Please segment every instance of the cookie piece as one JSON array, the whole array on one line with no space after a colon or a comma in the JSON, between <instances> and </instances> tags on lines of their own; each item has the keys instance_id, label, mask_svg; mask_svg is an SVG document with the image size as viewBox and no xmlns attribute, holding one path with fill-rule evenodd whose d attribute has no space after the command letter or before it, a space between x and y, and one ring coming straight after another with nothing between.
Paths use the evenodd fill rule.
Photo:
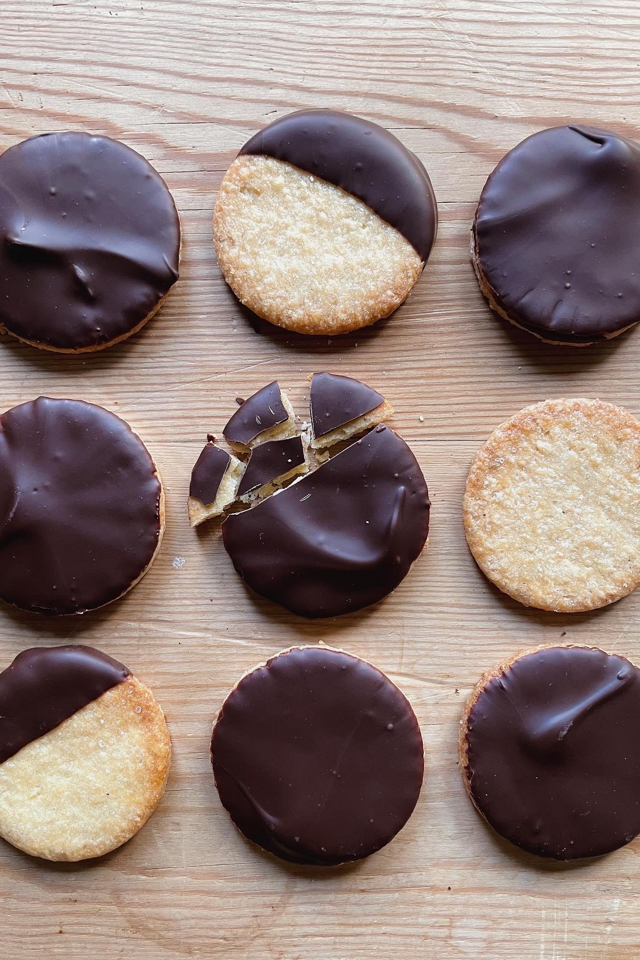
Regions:
<instances>
[{"instance_id":1,"label":"cookie piece","mask_svg":"<svg viewBox=\"0 0 640 960\"><path fill-rule=\"evenodd\" d=\"M469 472L464 501L464 524L470 550L483 572L499 589L526 605L557 612L577 612L599 608L629 594L640 581L640 423L625 410L600 400L557 399L527 407L496 430L480 450Z\"/></svg>"},{"instance_id":2,"label":"cookie piece","mask_svg":"<svg viewBox=\"0 0 640 960\"><path fill-rule=\"evenodd\" d=\"M170 739L162 711L152 694L126 667L95 649L80 645L24 650L0 676L0 836L28 854L55 861L76 861L104 855L129 840L144 824L162 798L170 764Z\"/></svg>"},{"instance_id":3,"label":"cookie piece","mask_svg":"<svg viewBox=\"0 0 640 960\"><path fill-rule=\"evenodd\" d=\"M284 861L329 867L370 856L391 841L407 822L415 807L423 780L423 743L415 714L403 694L381 671L361 659L331 648L306 646L286 650L244 676L223 704L213 729L211 753L215 781L223 806L244 836Z\"/></svg>"},{"instance_id":4,"label":"cookie piece","mask_svg":"<svg viewBox=\"0 0 640 960\"><path fill-rule=\"evenodd\" d=\"M150 566L158 550L164 526L164 497L157 470L144 444L123 420L101 407L83 401L41 398L10 409L0 417L0 598L25 610L54 614L75 614L100 607L122 596L138 582Z\"/></svg>"},{"instance_id":5,"label":"cookie piece","mask_svg":"<svg viewBox=\"0 0 640 960\"><path fill-rule=\"evenodd\" d=\"M75 131L35 136L6 150L0 157L0 324L11 334L37 347L62 352L89 352L106 347L133 335L152 317L179 276L180 226L176 208L165 182L142 156L118 141Z\"/></svg>"},{"instance_id":6,"label":"cookie piece","mask_svg":"<svg viewBox=\"0 0 640 960\"><path fill-rule=\"evenodd\" d=\"M222 525L224 545L239 575L251 590L306 618L332 617L350 613L379 601L399 585L424 547L428 535L430 506L426 483L414 455L404 441L387 427L379 426L295 483L247 511L229 516Z\"/></svg>"},{"instance_id":7,"label":"cookie piece","mask_svg":"<svg viewBox=\"0 0 640 960\"><path fill-rule=\"evenodd\" d=\"M295 414L287 396L281 389L277 381L273 381L246 399L242 401L238 409L229 420L223 430L224 438L234 450L244 453L256 444L269 440L286 438L295 434Z\"/></svg>"},{"instance_id":8,"label":"cookie piece","mask_svg":"<svg viewBox=\"0 0 640 960\"><path fill-rule=\"evenodd\" d=\"M216 445L214 441L209 441L203 449L192 471L188 502L189 526L194 527L209 519L216 517L235 501L245 468L243 463Z\"/></svg>"},{"instance_id":9,"label":"cookie piece","mask_svg":"<svg viewBox=\"0 0 640 960\"><path fill-rule=\"evenodd\" d=\"M338 334L366 326L392 313L406 298L428 260L437 230L437 206L429 178L421 162L389 132L363 119L333 110L303 110L275 121L247 142L221 183L214 214L214 244L223 275L238 298L255 313L274 324L304 334Z\"/></svg>"},{"instance_id":10,"label":"cookie piece","mask_svg":"<svg viewBox=\"0 0 640 960\"><path fill-rule=\"evenodd\" d=\"M313 437L312 448L325 448L363 432L389 418L393 415L393 408L385 398L367 385L353 378L324 372L312 374L310 394L310 412Z\"/></svg>"},{"instance_id":11,"label":"cookie piece","mask_svg":"<svg viewBox=\"0 0 640 960\"><path fill-rule=\"evenodd\" d=\"M482 291L494 310L503 317L548 342L584 345L616 336L640 320L640 144L610 132L579 126L566 126L542 130L519 144L501 161L488 180L481 195L473 230L472 257Z\"/></svg>"},{"instance_id":12,"label":"cookie piece","mask_svg":"<svg viewBox=\"0 0 640 960\"><path fill-rule=\"evenodd\" d=\"M467 791L478 811L499 834L522 849L544 857L566 860L604 855L630 842L640 831L640 671L625 658L581 645L540 648L515 657L483 676L469 698L463 717L460 738L461 770Z\"/></svg>"},{"instance_id":13,"label":"cookie piece","mask_svg":"<svg viewBox=\"0 0 640 960\"><path fill-rule=\"evenodd\" d=\"M238 489L238 499L246 503L271 495L290 479L307 471L309 466L305 453L305 445L301 436L297 436L281 440L274 440L255 446L252 450L250 458Z\"/></svg>"}]
</instances>

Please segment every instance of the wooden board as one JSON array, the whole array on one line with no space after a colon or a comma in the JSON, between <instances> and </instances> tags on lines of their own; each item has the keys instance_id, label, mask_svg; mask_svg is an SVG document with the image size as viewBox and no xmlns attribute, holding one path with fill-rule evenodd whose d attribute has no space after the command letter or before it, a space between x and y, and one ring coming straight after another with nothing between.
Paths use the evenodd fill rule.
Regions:
<instances>
[{"instance_id":1,"label":"wooden board","mask_svg":"<svg viewBox=\"0 0 640 960\"><path fill-rule=\"evenodd\" d=\"M167 481L169 524L161 555L145 580L124 600L93 616L56 622L0 610L0 666L29 644L91 642L127 663L152 686L166 709L174 744L174 768L164 802L136 839L101 861L78 866L45 864L0 845L1 959L47 957L158 960L175 957L269 960L358 960L362 958L594 960L640 956L640 841L597 863L570 867L548 865L514 853L487 831L465 797L455 760L458 720L464 698L482 670L521 648L562 639L595 643L640 661L640 593L592 615L560 616L527 610L491 589L465 549L460 501L468 465L481 442L499 422L526 404L554 395L601 396L640 414L640 331L598 348L551 348L493 318L478 291L468 260L469 225L484 179L504 152L527 134L555 123L579 120L640 137L637 46L640 39L640 10L634 0L545 0L51 0L0 0L0 149L37 132L71 127L118 137L143 153L167 179L182 217L185 238L182 277L159 315L132 341L93 357L67 358L43 354L7 339L0 343L0 408L40 395L84 397L120 412L146 439ZM207 431L220 432L238 394L246 395L277 376L303 412L306 376L318 368L353 374L383 390L398 410L393 425L412 444L429 482L434 504L430 547L392 598L372 610L331 623L306 623L247 595L222 549L216 524L198 534L189 530L184 509L188 475ZM393 318L367 331L331 342L306 340L249 323L220 277L210 241L211 210L220 179L240 145L265 123L298 107L325 105L354 111L390 128L423 159L431 174L441 213L441 232L431 262L408 301ZM375 662L403 687L419 716L426 743L426 780L417 811L398 839L379 854L352 868L324 873L282 865L248 847L227 820L213 787L208 758L210 723L226 693L245 669L293 642L332 642Z\"/></svg>"}]
</instances>

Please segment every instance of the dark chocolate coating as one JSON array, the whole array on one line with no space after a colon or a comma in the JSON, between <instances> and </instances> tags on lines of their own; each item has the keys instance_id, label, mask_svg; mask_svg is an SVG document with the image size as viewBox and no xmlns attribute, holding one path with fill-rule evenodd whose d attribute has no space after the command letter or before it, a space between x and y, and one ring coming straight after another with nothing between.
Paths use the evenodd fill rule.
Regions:
<instances>
[{"instance_id":1,"label":"dark chocolate coating","mask_svg":"<svg viewBox=\"0 0 640 960\"><path fill-rule=\"evenodd\" d=\"M600 340L640 320L640 144L609 132L580 127L556 127L536 133L515 147L492 172L482 193L474 224L476 261L482 278L496 302L512 320L546 339L579 343Z\"/></svg>"},{"instance_id":2,"label":"dark chocolate coating","mask_svg":"<svg viewBox=\"0 0 640 960\"><path fill-rule=\"evenodd\" d=\"M144 445L123 420L99 406L75 400L40 398L13 408L0 416L0 598L22 608L43 613L72 614L99 607L119 597L139 578L153 558L159 540L161 486L152 460Z\"/></svg>"},{"instance_id":3,"label":"dark chocolate coating","mask_svg":"<svg viewBox=\"0 0 640 960\"><path fill-rule=\"evenodd\" d=\"M38 739L55 728L82 708L130 676L130 671L120 663L94 648L77 645L33 648L21 652L9 667L0 674L0 764L4 762L28 744Z\"/></svg>"},{"instance_id":4,"label":"dark chocolate coating","mask_svg":"<svg viewBox=\"0 0 640 960\"><path fill-rule=\"evenodd\" d=\"M310 413L314 437L319 438L325 435L374 409L384 402L384 397L367 385L353 378L324 372L313 374L310 392Z\"/></svg>"},{"instance_id":5,"label":"dark chocolate coating","mask_svg":"<svg viewBox=\"0 0 640 960\"><path fill-rule=\"evenodd\" d=\"M316 618L339 616L376 603L397 587L421 552L428 534L430 505L426 483L413 453L401 438L385 426L380 426L280 493L259 503L253 509L228 517L222 526L224 544L240 576L253 591L303 617Z\"/></svg>"},{"instance_id":6,"label":"dark chocolate coating","mask_svg":"<svg viewBox=\"0 0 640 960\"><path fill-rule=\"evenodd\" d=\"M416 804L423 779L423 745L417 720L408 701L396 686L375 667L355 657L326 647L287 650L245 676L225 701L214 728L211 747L214 776L221 800L238 829L249 839L283 860L327 867L363 858L385 846L407 822Z\"/></svg>"},{"instance_id":7,"label":"dark chocolate coating","mask_svg":"<svg viewBox=\"0 0 640 960\"><path fill-rule=\"evenodd\" d=\"M212 442L208 442L203 449L192 471L189 492L190 497L197 499L207 506L214 503L221 483L230 461L230 455Z\"/></svg>"},{"instance_id":8,"label":"dark chocolate coating","mask_svg":"<svg viewBox=\"0 0 640 960\"><path fill-rule=\"evenodd\" d=\"M631 841L640 831L640 671L626 659L596 649L580 647L554 647L522 656L486 684L469 712L467 737L469 786L474 803L496 831L516 845L540 856L566 860L606 854Z\"/></svg>"},{"instance_id":9,"label":"dark chocolate coating","mask_svg":"<svg viewBox=\"0 0 640 960\"><path fill-rule=\"evenodd\" d=\"M422 260L426 263L437 233L437 205L429 177L420 160L389 132L376 124L347 113L326 109L309 109L292 113L273 122L251 138L241 149L240 154L268 156L291 164L337 186L364 202L382 219L398 230L412 245Z\"/></svg>"},{"instance_id":10,"label":"dark chocolate coating","mask_svg":"<svg viewBox=\"0 0 640 960\"><path fill-rule=\"evenodd\" d=\"M247 445L260 434L279 424L284 423L288 418L288 414L282 402L280 388L277 381L273 381L243 401L239 408L229 420L223 430L223 435L228 442Z\"/></svg>"},{"instance_id":11,"label":"dark chocolate coating","mask_svg":"<svg viewBox=\"0 0 640 960\"><path fill-rule=\"evenodd\" d=\"M99 347L128 334L147 318L178 278L180 238L180 226L175 206L166 184L142 156L120 142L105 137L73 132L38 135L6 150L0 158L0 324L19 337L51 348L74 350Z\"/></svg>"},{"instance_id":12,"label":"dark chocolate coating","mask_svg":"<svg viewBox=\"0 0 640 960\"><path fill-rule=\"evenodd\" d=\"M304 450L301 437L297 436L280 440L268 441L253 448L246 470L242 477L238 491L238 497L245 494L275 480L279 477L305 462Z\"/></svg>"}]
</instances>

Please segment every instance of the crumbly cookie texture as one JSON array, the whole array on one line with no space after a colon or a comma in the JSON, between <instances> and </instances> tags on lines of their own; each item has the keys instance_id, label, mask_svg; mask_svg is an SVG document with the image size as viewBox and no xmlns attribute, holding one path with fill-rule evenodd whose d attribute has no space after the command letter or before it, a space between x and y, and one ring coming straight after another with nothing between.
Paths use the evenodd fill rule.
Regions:
<instances>
[{"instance_id":1,"label":"crumbly cookie texture","mask_svg":"<svg viewBox=\"0 0 640 960\"><path fill-rule=\"evenodd\" d=\"M144 824L162 797L169 770L171 749L169 735L163 713L150 690L131 675L126 681L112 688L45 735L29 744L0 766L0 836L28 854L55 861L76 861L103 855L129 840Z\"/></svg>"},{"instance_id":2,"label":"crumbly cookie texture","mask_svg":"<svg viewBox=\"0 0 640 960\"><path fill-rule=\"evenodd\" d=\"M377 425L390 419L393 415L394 411L390 402L385 400L380 405L367 413L320 437L313 439L311 443L312 448L321 451L326 450L327 448L356 436Z\"/></svg>"},{"instance_id":3,"label":"crumbly cookie texture","mask_svg":"<svg viewBox=\"0 0 640 960\"><path fill-rule=\"evenodd\" d=\"M304 334L339 334L363 327L389 315L404 301L425 266L412 246L395 228L386 223L363 202L334 186L282 161L262 156L242 155L233 162L221 184L214 215L214 242L219 263L225 278L242 303L271 323Z\"/></svg>"},{"instance_id":4,"label":"crumbly cookie texture","mask_svg":"<svg viewBox=\"0 0 640 960\"><path fill-rule=\"evenodd\" d=\"M557 612L578 612L598 608L624 597L640 584L640 424L628 411L597 399L556 399L527 407L498 428L477 454L468 476L463 509L468 546L482 571L499 589L526 605Z\"/></svg>"},{"instance_id":5,"label":"crumbly cookie texture","mask_svg":"<svg viewBox=\"0 0 640 960\"><path fill-rule=\"evenodd\" d=\"M221 481L214 502L210 504L205 504L195 497L188 496L188 511L190 527L194 527L221 514L235 501L238 488L246 465L231 454L229 464Z\"/></svg>"}]
</instances>

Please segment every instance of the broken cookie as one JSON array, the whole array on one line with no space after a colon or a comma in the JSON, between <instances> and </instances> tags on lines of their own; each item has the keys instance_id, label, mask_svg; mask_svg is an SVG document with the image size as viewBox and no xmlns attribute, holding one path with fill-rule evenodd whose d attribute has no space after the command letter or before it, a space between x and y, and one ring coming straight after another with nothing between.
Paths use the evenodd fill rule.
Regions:
<instances>
[{"instance_id":1,"label":"broken cookie","mask_svg":"<svg viewBox=\"0 0 640 960\"><path fill-rule=\"evenodd\" d=\"M295 432L295 415L287 396L281 390L277 381L273 381L244 401L226 424L223 430L224 438L234 450L243 453L258 443L292 436Z\"/></svg>"},{"instance_id":2,"label":"broken cookie","mask_svg":"<svg viewBox=\"0 0 640 960\"><path fill-rule=\"evenodd\" d=\"M350 377L323 372L313 374L311 379L310 400L310 412L313 435L312 448L326 448L361 433L389 418L393 415L393 407L383 396L363 382Z\"/></svg>"},{"instance_id":3,"label":"broken cookie","mask_svg":"<svg viewBox=\"0 0 640 960\"><path fill-rule=\"evenodd\" d=\"M306 456L306 445L301 435L284 439L268 441L254 447L238 489L238 500L248 503L271 495L287 481L297 475L307 472L309 466Z\"/></svg>"},{"instance_id":4,"label":"broken cookie","mask_svg":"<svg viewBox=\"0 0 640 960\"><path fill-rule=\"evenodd\" d=\"M244 471L244 464L239 460L216 445L213 440L209 440L200 455L192 471L188 502L189 522L192 527L221 514L236 498L239 484Z\"/></svg>"}]
</instances>

